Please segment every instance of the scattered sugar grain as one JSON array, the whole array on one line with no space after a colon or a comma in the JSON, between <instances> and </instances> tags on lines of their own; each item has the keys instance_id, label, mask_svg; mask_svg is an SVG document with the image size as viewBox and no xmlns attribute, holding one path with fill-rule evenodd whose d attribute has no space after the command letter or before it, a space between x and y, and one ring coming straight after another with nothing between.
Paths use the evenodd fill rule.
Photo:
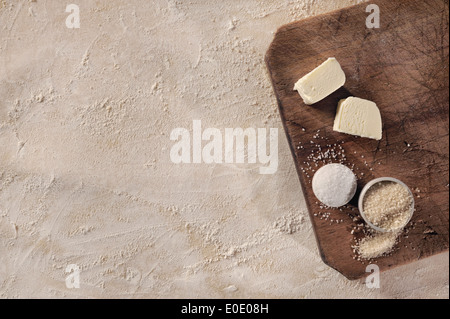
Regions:
<instances>
[{"instance_id":1,"label":"scattered sugar grain","mask_svg":"<svg viewBox=\"0 0 450 319\"><path fill-rule=\"evenodd\" d=\"M387 255L392 252L396 244L397 244L400 233L396 232L389 232L385 233L376 233L364 238L359 242L355 248L359 255L360 259L365 260L370 260L381 257Z\"/></svg>"}]
</instances>

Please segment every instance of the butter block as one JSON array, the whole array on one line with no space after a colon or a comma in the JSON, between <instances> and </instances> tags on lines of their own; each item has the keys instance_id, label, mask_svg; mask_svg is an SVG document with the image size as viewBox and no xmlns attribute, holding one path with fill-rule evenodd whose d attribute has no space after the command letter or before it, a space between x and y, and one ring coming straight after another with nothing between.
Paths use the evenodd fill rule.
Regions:
<instances>
[{"instance_id":1,"label":"butter block","mask_svg":"<svg viewBox=\"0 0 450 319\"><path fill-rule=\"evenodd\" d=\"M337 90L345 84L346 80L346 76L339 63L335 58L329 58L328 60L298 81L295 85L294 90L298 91L298 92L303 99L305 104L310 105L314 104L322 100Z\"/></svg>"},{"instance_id":2,"label":"butter block","mask_svg":"<svg viewBox=\"0 0 450 319\"><path fill-rule=\"evenodd\" d=\"M371 139L380 140L382 139L382 119L380 111L375 102L354 97L350 97L340 101L338 107L333 129L338 132L344 133Z\"/></svg>"}]
</instances>

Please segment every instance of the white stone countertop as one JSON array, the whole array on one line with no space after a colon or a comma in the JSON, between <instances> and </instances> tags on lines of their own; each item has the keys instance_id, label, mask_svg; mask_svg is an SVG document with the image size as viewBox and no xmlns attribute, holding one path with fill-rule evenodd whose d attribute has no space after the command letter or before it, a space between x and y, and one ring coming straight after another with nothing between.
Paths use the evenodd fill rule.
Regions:
<instances>
[{"instance_id":1,"label":"white stone countertop","mask_svg":"<svg viewBox=\"0 0 450 319\"><path fill-rule=\"evenodd\" d=\"M277 28L287 23L361 2L354 0L235 0L217 1L209 0L101 1L72 0L80 9L80 28L67 29L66 0L0 0L0 298L408 298L449 298L449 257L446 253L383 273L380 289L368 289L363 281L349 281L321 261L290 151L284 133L263 57ZM277 128L279 132L278 169L274 175L260 175L259 164L174 164L171 159L171 132L177 128L192 129L194 120L201 120L203 128L216 128L222 132L227 128ZM68 264L80 267L80 289L68 289L66 283Z\"/></svg>"}]
</instances>

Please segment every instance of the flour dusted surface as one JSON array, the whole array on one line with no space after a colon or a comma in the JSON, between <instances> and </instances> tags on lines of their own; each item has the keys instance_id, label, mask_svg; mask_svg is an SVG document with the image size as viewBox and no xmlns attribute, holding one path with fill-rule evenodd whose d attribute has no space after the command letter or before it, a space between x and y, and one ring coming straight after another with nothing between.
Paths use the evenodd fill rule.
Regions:
<instances>
[{"instance_id":1,"label":"flour dusted surface","mask_svg":"<svg viewBox=\"0 0 450 319\"><path fill-rule=\"evenodd\" d=\"M264 63L264 55L277 28L285 23L358 3L356 0L229 1L221 2L205 0L185 1L164 0L150 1L75 1L81 10L81 29L72 31L65 27L65 2L48 0L26 1L0 0L0 208L0 254L3 258L0 273L0 297L196 298L226 297L235 298L282 298L367 297L448 295L448 278L429 275L436 270L432 263L444 265L444 258L437 257L386 275L388 279L419 270L417 281L379 292L368 291L363 284L349 282L324 264L320 259L287 142L280 136L280 168L275 176L261 176L245 165L176 167L169 160L171 129L190 126L193 119L201 119L205 127L275 127L282 130L274 96ZM65 285L65 269L71 263L81 267L81 290L68 290Z\"/></svg>"}]
</instances>

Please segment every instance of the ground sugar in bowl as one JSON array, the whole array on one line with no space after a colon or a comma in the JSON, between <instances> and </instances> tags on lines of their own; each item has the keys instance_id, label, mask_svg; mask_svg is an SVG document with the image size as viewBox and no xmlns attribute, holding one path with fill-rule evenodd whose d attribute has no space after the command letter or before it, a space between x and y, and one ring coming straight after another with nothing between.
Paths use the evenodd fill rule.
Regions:
<instances>
[{"instance_id":1,"label":"ground sugar in bowl","mask_svg":"<svg viewBox=\"0 0 450 319\"><path fill-rule=\"evenodd\" d=\"M366 185L361 194L359 201L359 209L362 216L366 223L374 229L382 233L391 232L397 232L406 227L411 220L415 210L415 204L413 194L407 185L401 181L394 178L386 177L375 179Z\"/></svg>"}]
</instances>

